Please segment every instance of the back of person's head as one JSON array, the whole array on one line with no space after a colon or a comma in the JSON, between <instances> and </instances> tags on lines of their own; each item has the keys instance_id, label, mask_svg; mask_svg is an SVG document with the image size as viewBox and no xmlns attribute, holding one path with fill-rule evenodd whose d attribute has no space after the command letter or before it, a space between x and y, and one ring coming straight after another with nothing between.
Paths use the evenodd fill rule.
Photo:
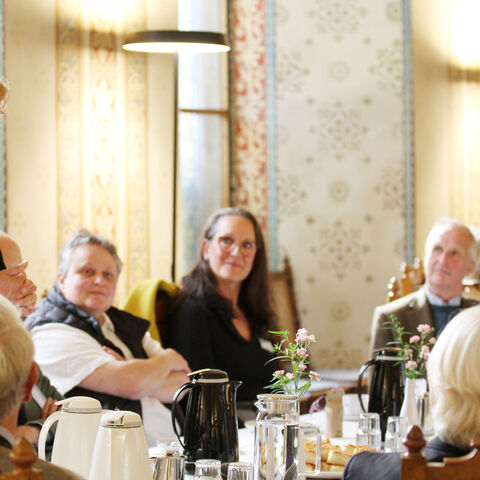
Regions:
<instances>
[{"instance_id":1,"label":"back of person's head","mask_svg":"<svg viewBox=\"0 0 480 480\"><path fill-rule=\"evenodd\" d=\"M425 253L429 252L433 247L437 240L444 232L456 229L464 231L466 235L470 238L469 254L471 259L476 263L477 257L477 243L473 234L467 226L455 219L446 217L440 217L431 229L426 239L424 249Z\"/></svg>"},{"instance_id":2,"label":"back of person's head","mask_svg":"<svg viewBox=\"0 0 480 480\"><path fill-rule=\"evenodd\" d=\"M18 313L14 306L4 297L0 295L0 419L7 417L22 400L23 395L25 394L24 388L29 376L33 362L34 348L29 334L22 324Z\"/></svg>"},{"instance_id":3,"label":"back of person's head","mask_svg":"<svg viewBox=\"0 0 480 480\"><path fill-rule=\"evenodd\" d=\"M480 435L480 306L475 306L462 311L449 322L439 337L428 361L428 378L433 401L432 417L436 434L448 443L464 448L468 447L473 437Z\"/></svg>"},{"instance_id":4,"label":"back of person's head","mask_svg":"<svg viewBox=\"0 0 480 480\"><path fill-rule=\"evenodd\" d=\"M103 248L110 253L116 263L118 276L121 272L123 264L118 255L115 245L105 237L98 235L92 233L86 229L80 229L72 235L62 248L60 251L60 259L57 273L66 276L70 263L72 254L77 247L83 245L95 245Z\"/></svg>"}]
</instances>

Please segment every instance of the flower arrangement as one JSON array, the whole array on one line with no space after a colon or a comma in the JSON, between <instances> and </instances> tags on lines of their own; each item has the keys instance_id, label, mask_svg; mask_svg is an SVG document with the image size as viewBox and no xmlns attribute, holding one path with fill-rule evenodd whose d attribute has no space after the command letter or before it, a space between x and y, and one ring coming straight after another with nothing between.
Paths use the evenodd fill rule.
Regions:
<instances>
[{"instance_id":1,"label":"flower arrangement","mask_svg":"<svg viewBox=\"0 0 480 480\"><path fill-rule=\"evenodd\" d=\"M266 386L275 393L284 393L297 395L300 400L309 389L313 380L319 380L320 378L316 372L311 370L307 372L307 365L310 363L308 359L308 348L312 343L316 343L315 336L310 334L306 329L302 328L297 331L294 343L289 341L289 331L270 331L273 335L278 335L282 338L279 343L275 343L273 347L279 361L288 362L290 371L280 370L275 371L270 385Z\"/></svg>"},{"instance_id":2,"label":"flower arrangement","mask_svg":"<svg viewBox=\"0 0 480 480\"><path fill-rule=\"evenodd\" d=\"M398 355L405 360L405 373L407 378L414 379L424 375L426 372L426 366L430 353L430 349L435 343L436 339L432 335L435 329L427 324L421 324L417 326L417 330L418 334L413 335L409 332L405 332L405 327L399 322L395 315L391 315L388 328L390 328L395 332L396 336L395 340L388 343L398 345L401 349Z\"/></svg>"}]
</instances>

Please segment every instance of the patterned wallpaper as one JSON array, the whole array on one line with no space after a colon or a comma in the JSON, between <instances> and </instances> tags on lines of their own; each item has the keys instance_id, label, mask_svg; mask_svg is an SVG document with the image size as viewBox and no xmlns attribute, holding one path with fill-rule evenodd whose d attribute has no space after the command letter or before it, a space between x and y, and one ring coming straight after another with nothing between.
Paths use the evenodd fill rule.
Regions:
<instances>
[{"instance_id":1,"label":"patterned wallpaper","mask_svg":"<svg viewBox=\"0 0 480 480\"><path fill-rule=\"evenodd\" d=\"M302 323L317 335L319 341L312 352L318 367L358 367L367 359L371 317L375 305L383 303L387 279L396 272L405 254L405 176L402 5L400 1L363 2L359 0L319 0L260 2L237 0L231 3L234 22L235 110L236 128L235 201L257 214L270 235L270 257L274 261L288 255L293 265ZM268 74L274 65L275 82L269 82ZM267 143L272 129L275 137L274 146ZM274 100L266 103L272 96L272 84L275 88Z\"/></svg>"},{"instance_id":2,"label":"patterned wallpaper","mask_svg":"<svg viewBox=\"0 0 480 480\"><path fill-rule=\"evenodd\" d=\"M404 254L405 212L404 178L402 5L400 1L322 0L305 0L299 3L280 0L275 3L277 84L276 99L278 190L278 234L279 256L288 255L293 264L302 323L319 337L313 353L315 362L319 367L357 367L367 360L370 323L374 307L383 302L387 279L397 271Z\"/></svg>"}]
</instances>

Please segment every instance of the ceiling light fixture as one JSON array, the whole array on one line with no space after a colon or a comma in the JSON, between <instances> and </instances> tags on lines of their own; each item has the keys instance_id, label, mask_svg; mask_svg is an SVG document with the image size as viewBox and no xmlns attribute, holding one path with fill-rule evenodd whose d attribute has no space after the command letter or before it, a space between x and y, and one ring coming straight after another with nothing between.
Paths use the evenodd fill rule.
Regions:
<instances>
[{"instance_id":1,"label":"ceiling light fixture","mask_svg":"<svg viewBox=\"0 0 480 480\"><path fill-rule=\"evenodd\" d=\"M230 50L226 35L217 32L195 31L167 30L153 30L151 31L140 31L129 34L125 37L125 41L122 48L129 51L152 53L177 53L175 52L203 53L226 52Z\"/></svg>"}]
</instances>

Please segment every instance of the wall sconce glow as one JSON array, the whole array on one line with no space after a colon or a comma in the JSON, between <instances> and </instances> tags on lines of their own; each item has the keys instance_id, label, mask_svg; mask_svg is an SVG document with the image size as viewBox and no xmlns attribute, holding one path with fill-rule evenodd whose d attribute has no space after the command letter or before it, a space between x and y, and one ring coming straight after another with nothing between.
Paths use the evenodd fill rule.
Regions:
<instances>
[{"instance_id":1,"label":"wall sconce glow","mask_svg":"<svg viewBox=\"0 0 480 480\"><path fill-rule=\"evenodd\" d=\"M230 50L226 36L223 33L198 31L163 30L143 31L132 33L126 36L122 49L135 52L158 53L173 53L177 52L200 53L207 53L226 52Z\"/></svg>"}]
</instances>

